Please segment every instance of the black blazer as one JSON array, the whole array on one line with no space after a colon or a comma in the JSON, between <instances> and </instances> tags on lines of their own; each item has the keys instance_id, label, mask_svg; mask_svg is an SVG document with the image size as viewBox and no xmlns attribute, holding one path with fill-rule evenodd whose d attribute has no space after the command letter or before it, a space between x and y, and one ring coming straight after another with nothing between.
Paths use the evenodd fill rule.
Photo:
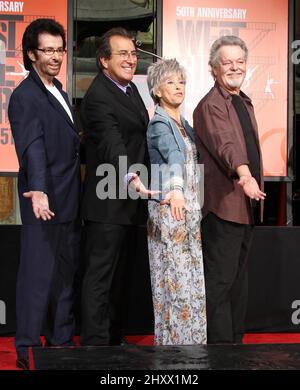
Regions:
<instances>
[{"instance_id":1,"label":"black blazer","mask_svg":"<svg viewBox=\"0 0 300 390\"><path fill-rule=\"evenodd\" d=\"M59 101L47 90L35 70L31 70L29 75L13 92L9 102L8 113L19 163L18 186L21 216L23 224L49 224L73 221L78 215L80 191L80 172L79 149L80 142L76 127L71 120ZM43 191L47 193L49 198L50 208L55 213L55 217L49 221L36 220L32 210L31 199L24 198L23 193L31 190ZM28 164L27 155L29 146L38 139L38 148L44 148L43 152L46 156L45 167L39 166L43 163L38 161L33 165ZM61 83L54 78L54 84L60 91L72 112L67 95L61 88ZM36 153L40 151L34 149Z\"/></svg>"},{"instance_id":2,"label":"black blazer","mask_svg":"<svg viewBox=\"0 0 300 390\"><path fill-rule=\"evenodd\" d=\"M147 111L135 85L131 83L134 96L134 102L108 78L101 72L96 76L88 90L81 104L81 120L85 135L86 165L86 173L82 206L82 213L83 219L96 222L116 224L144 224L147 218L146 201L139 199L135 200L129 199L119 199L119 189L123 184L123 178L129 166L138 163L144 164L148 167L149 161L146 143L146 132L149 119ZM110 164L116 169L116 180L110 188L116 193L116 199L98 199L96 192L97 184L99 189L104 183L105 172L100 172L96 175L97 167L102 164ZM119 168L119 155L127 159L127 166Z\"/></svg>"}]
</instances>

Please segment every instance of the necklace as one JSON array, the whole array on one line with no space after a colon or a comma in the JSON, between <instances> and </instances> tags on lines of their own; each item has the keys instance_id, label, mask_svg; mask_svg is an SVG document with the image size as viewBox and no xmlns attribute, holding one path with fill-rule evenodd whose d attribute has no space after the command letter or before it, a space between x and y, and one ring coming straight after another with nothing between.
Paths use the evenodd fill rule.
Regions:
<instances>
[{"instance_id":1,"label":"necklace","mask_svg":"<svg viewBox=\"0 0 300 390\"><path fill-rule=\"evenodd\" d=\"M186 130L185 129L181 122L178 122L175 118L171 117L171 119L175 122L179 129L183 137L186 138L187 136Z\"/></svg>"}]
</instances>

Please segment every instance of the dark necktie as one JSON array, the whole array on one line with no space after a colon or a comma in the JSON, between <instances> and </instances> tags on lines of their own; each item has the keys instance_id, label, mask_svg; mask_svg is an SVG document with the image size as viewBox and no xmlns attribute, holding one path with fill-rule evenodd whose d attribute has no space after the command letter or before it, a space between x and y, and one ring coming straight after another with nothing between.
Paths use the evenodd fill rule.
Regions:
<instances>
[{"instance_id":1,"label":"dark necktie","mask_svg":"<svg viewBox=\"0 0 300 390\"><path fill-rule=\"evenodd\" d=\"M133 91L131 87L129 86L127 86L126 89L126 95L133 100Z\"/></svg>"},{"instance_id":2,"label":"dark necktie","mask_svg":"<svg viewBox=\"0 0 300 390\"><path fill-rule=\"evenodd\" d=\"M145 117L144 109L143 111L135 95L132 87L131 86L127 86L126 89L126 94L130 100L131 102L140 113L146 122L148 122L146 115Z\"/></svg>"},{"instance_id":3,"label":"dark necktie","mask_svg":"<svg viewBox=\"0 0 300 390\"><path fill-rule=\"evenodd\" d=\"M126 89L126 94L134 106L138 107L137 101L136 101L133 90L131 86L127 86Z\"/></svg>"}]
</instances>

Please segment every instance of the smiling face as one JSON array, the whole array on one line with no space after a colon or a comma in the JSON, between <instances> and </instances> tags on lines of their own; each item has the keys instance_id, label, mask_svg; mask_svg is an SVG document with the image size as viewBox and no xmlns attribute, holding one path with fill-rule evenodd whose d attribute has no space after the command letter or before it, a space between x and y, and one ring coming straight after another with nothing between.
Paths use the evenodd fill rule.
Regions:
<instances>
[{"instance_id":1,"label":"smiling face","mask_svg":"<svg viewBox=\"0 0 300 390\"><path fill-rule=\"evenodd\" d=\"M159 99L159 105L163 108L178 108L182 103L184 99L185 95L185 86L186 82L184 78L183 78L181 74L171 74L165 79L161 83L159 87L155 92L155 94Z\"/></svg>"},{"instance_id":2,"label":"smiling face","mask_svg":"<svg viewBox=\"0 0 300 390\"><path fill-rule=\"evenodd\" d=\"M241 47L233 45L235 46L224 46L219 49L219 53L218 62L216 66L212 70L215 77L218 83L225 89L230 93L238 94L246 75L246 67L245 54Z\"/></svg>"},{"instance_id":3,"label":"smiling face","mask_svg":"<svg viewBox=\"0 0 300 390\"><path fill-rule=\"evenodd\" d=\"M137 58L135 54L136 50L134 44L132 40L128 38L120 36L113 36L110 38L111 58L100 58L100 60L105 72L114 80L122 85L126 86L132 79L136 70L137 64ZM121 53L128 53L127 58L123 58L126 57Z\"/></svg>"},{"instance_id":4,"label":"smiling face","mask_svg":"<svg viewBox=\"0 0 300 390\"><path fill-rule=\"evenodd\" d=\"M62 63L63 59L63 55L61 55L55 52L50 57L41 51L35 50L30 52L29 50L28 55L32 62L34 68L45 83L52 83L53 78L58 75L61 68ZM38 41L38 49L52 48L55 49L63 48L63 41L61 36L54 36L47 33L40 33Z\"/></svg>"}]
</instances>

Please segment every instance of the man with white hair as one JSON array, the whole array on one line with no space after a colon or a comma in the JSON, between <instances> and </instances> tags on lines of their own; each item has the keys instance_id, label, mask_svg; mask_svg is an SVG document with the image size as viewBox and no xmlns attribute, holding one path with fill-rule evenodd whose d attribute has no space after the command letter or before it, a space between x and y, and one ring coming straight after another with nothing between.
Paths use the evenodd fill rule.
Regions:
<instances>
[{"instance_id":1,"label":"man with white hair","mask_svg":"<svg viewBox=\"0 0 300 390\"><path fill-rule=\"evenodd\" d=\"M263 191L263 170L257 125L251 100L240 89L245 78L248 52L245 42L234 36L223 36L215 41L211 47L209 64L216 84L200 102L194 112L194 124L197 146L200 156L200 162L204 164L205 180L203 215L202 225L204 265L207 300L207 309L208 343L241 343L244 332L244 322L247 306L247 259L252 239L254 223L262 218L262 204L266 194Z\"/></svg>"}]
</instances>

